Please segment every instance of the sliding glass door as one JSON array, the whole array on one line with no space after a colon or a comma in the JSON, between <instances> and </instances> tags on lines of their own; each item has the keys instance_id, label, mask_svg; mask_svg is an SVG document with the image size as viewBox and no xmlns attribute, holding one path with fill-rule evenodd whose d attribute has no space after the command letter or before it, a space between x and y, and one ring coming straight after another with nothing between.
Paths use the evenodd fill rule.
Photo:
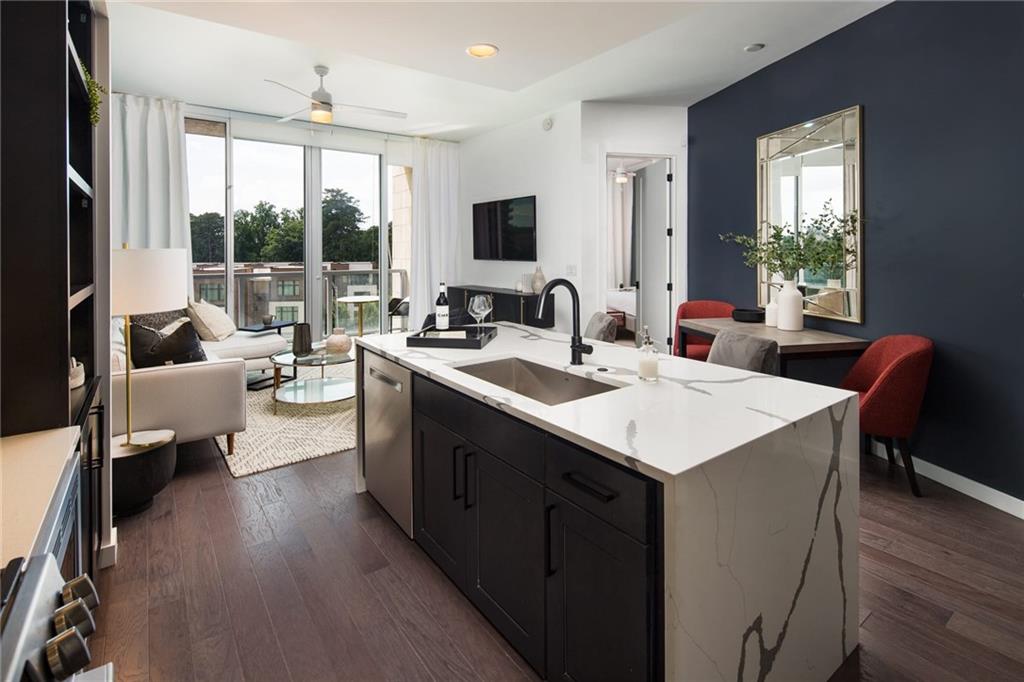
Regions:
<instances>
[{"instance_id":1,"label":"sliding glass door","mask_svg":"<svg viewBox=\"0 0 1024 682\"><path fill-rule=\"evenodd\" d=\"M239 327L258 324L270 316L279 321L305 322L305 269L304 151L302 146L239 139L235 139L232 146L233 172L234 318ZM287 337L292 333L290 327L284 330Z\"/></svg>"},{"instance_id":2,"label":"sliding glass door","mask_svg":"<svg viewBox=\"0 0 1024 682\"><path fill-rule=\"evenodd\" d=\"M335 140L309 138L286 126L263 126L226 118L220 120L186 118L186 131L191 211L194 288L190 295L224 307L239 327L260 326L266 319L310 323L314 337L325 338L335 328L344 327L350 336L407 329L412 227L412 169L403 165L388 165L389 147L386 141L375 142L361 135L351 135L351 150L330 149L315 143ZM409 152L402 146L395 160L404 161Z\"/></svg>"},{"instance_id":3,"label":"sliding glass door","mask_svg":"<svg viewBox=\"0 0 1024 682\"><path fill-rule=\"evenodd\" d=\"M323 335L330 334L333 328L344 327L350 335L376 333L380 329L381 309L380 300L381 290L380 249L381 219L380 160L379 155L322 149L320 166L321 188L322 302Z\"/></svg>"}]
</instances>

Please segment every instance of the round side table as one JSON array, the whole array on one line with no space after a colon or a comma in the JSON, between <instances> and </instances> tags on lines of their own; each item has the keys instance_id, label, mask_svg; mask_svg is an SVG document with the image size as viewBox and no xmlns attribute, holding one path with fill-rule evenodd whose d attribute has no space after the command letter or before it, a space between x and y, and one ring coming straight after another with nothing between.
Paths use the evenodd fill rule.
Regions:
<instances>
[{"instance_id":1,"label":"round side table","mask_svg":"<svg viewBox=\"0 0 1024 682\"><path fill-rule=\"evenodd\" d=\"M122 517L136 514L150 507L154 497L171 481L176 467L176 434L171 430L134 431L131 445L125 445L126 435L117 436L111 439L111 451L113 487L112 504L114 516Z\"/></svg>"}]
</instances>

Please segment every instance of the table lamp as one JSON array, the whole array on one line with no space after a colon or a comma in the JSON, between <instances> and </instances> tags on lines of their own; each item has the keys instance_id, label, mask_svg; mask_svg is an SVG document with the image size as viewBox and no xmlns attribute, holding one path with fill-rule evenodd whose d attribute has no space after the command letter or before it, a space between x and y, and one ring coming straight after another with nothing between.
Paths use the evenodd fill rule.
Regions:
<instances>
[{"instance_id":1,"label":"table lamp","mask_svg":"<svg viewBox=\"0 0 1024 682\"><path fill-rule=\"evenodd\" d=\"M163 431L144 432L133 435L132 429L130 316L134 314L154 313L180 309L187 307L187 262L185 249L129 249L125 243L121 250L111 250L111 317L123 316L126 351L125 387L126 399L126 433L120 444L125 447L148 447L158 445L172 437L171 432Z\"/></svg>"}]
</instances>

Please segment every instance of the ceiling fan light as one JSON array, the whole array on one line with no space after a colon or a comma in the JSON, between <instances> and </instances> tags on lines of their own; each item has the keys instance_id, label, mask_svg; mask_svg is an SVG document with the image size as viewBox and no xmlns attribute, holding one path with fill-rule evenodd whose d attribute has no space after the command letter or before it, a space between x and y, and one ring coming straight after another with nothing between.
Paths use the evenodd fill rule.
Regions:
<instances>
[{"instance_id":1,"label":"ceiling fan light","mask_svg":"<svg viewBox=\"0 0 1024 682\"><path fill-rule=\"evenodd\" d=\"M324 124L330 124L333 120L333 114L331 105L318 102L312 102L310 116L311 121Z\"/></svg>"}]
</instances>

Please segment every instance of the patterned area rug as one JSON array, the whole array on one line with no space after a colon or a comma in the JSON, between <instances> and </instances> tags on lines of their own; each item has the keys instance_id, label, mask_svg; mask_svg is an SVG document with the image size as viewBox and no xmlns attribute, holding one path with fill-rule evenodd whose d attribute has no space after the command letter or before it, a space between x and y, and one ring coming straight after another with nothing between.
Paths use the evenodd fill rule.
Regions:
<instances>
[{"instance_id":1,"label":"patterned area rug","mask_svg":"<svg viewBox=\"0 0 1024 682\"><path fill-rule=\"evenodd\" d=\"M222 436L215 438L232 476L237 478L302 461L354 448L356 441L356 399L320 405L299 405L278 403L276 416L273 411L272 389L247 392L247 429L236 435L234 455L227 455L227 438ZM325 377L354 377L355 362L343 365L325 368ZM320 369L299 369L299 377L319 377Z\"/></svg>"}]
</instances>

